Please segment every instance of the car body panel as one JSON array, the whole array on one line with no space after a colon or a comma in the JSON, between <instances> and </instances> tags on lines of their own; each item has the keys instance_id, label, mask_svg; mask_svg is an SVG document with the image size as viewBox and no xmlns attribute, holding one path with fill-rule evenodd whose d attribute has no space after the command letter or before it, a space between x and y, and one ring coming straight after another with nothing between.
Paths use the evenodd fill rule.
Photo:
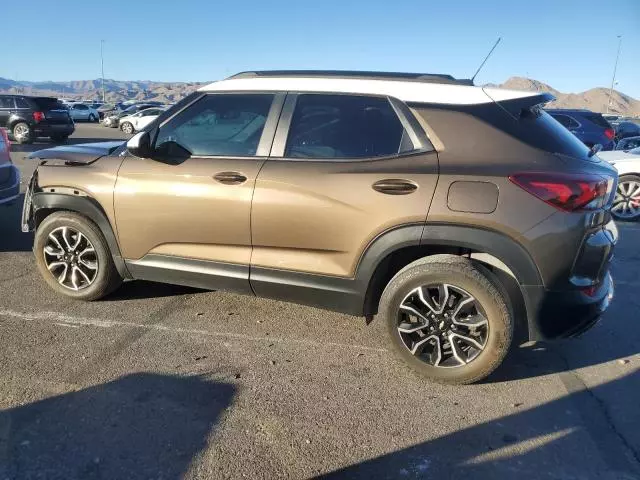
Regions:
<instances>
[{"instance_id":1,"label":"car body panel","mask_svg":"<svg viewBox=\"0 0 640 480\"><path fill-rule=\"evenodd\" d=\"M400 225L425 222L437 180L438 165L437 154L433 152L400 157L347 161L269 160L262 169L256 183L252 212L252 232L254 247L251 265L348 277L353 277L358 260L369 243L387 229ZM377 192L372 188L373 184L384 179L405 179L419 186L415 192L405 195L388 195Z\"/></svg>"},{"instance_id":2,"label":"car body panel","mask_svg":"<svg viewBox=\"0 0 640 480\"><path fill-rule=\"evenodd\" d=\"M127 259L139 259L150 253L155 253L180 257L245 264L249 264L251 251L250 214L254 183L265 158L190 158L178 166L127 155L120 169L115 190L115 202L118 233L123 256ZM224 171L239 171L248 178L242 185L226 185L218 182L212 177ZM146 220L151 216L155 219L152 223Z\"/></svg>"},{"instance_id":3,"label":"car body panel","mask_svg":"<svg viewBox=\"0 0 640 480\"><path fill-rule=\"evenodd\" d=\"M629 152L622 151L602 152L598 153L598 156L602 159L614 165L619 175L632 174L640 175L640 148L637 148Z\"/></svg>"}]
</instances>

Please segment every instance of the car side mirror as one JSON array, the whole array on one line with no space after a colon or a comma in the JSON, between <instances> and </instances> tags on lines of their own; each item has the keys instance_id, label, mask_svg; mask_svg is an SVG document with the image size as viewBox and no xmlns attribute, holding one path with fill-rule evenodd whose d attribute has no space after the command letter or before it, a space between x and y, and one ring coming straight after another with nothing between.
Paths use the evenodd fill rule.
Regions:
<instances>
[{"instance_id":1,"label":"car side mirror","mask_svg":"<svg viewBox=\"0 0 640 480\"><path fill-rule=\"evenodd\" d=\"M128 152L137 157L146 158L151 158L153 153L153 149L151 146L149 132L143 131L138 133L128 140L126 145Z\"/></svg>"}]
</instances>

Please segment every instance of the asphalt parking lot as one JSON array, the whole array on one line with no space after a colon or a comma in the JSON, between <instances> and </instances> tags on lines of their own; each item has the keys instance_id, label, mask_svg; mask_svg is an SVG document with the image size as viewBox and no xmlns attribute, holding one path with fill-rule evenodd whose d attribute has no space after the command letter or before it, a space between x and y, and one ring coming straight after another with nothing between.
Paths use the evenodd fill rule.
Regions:
<instances>
[{"instance_id":1,"label":"asphalt parking lot","mask_svg":"<svg viewBox=\"0 0 640 480\"><path fill-rule=\"evenodd\" d=\"M61 478L95 479L326 478L543 479L640 479L640 296L636 295L640 286L640 224L621 225L621 240L614 262L616 298L601 322L581 338L514 350L503 366L485 383L464 387L447 387L424 382L396 360L387 348L382 324L306 307L238 295L132 281L103 302L79 303L53 294L38 275L31 255L31 236L19 232L20 205L0 209L0 479ZM116 130L82 123L70 141L74 143L124 137ZM48 146L15 147L12 155L26 182L35 165L23 158L26 152Z\"/></svg>"}]
</instances>

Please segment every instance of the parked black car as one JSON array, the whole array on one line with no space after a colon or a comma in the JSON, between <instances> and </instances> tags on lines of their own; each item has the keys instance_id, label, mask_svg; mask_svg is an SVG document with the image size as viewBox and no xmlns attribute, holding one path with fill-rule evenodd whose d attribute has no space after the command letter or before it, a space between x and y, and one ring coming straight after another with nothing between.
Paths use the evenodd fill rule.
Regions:
<instances>
[{"instance_id":1,"label":"parked black car","mask_svg":"<svg viewBox=\"0 0 640 480\"><path fill-rule=\"evenodd\" d=\"M55 98L49 97L37 97L21 95L9 95L1 94L0 99L0 128L6 128L13 139L18 143L32 143L37 137L49 137L54 141L58 142L66 140L75 130L74 122L70 116L67 108Z\"/></svg>"},{"instance_id":2,"label":"parked black car","mask_svg":"<svg viewBox=\"0 0 640 480\"><path fill-rule=\"evenodd\" d=\"M624 139L630 137L640 136L640 125L630 121L622 121L616 125L615 129L616 139Z\"/></svg>"}]
</instances>

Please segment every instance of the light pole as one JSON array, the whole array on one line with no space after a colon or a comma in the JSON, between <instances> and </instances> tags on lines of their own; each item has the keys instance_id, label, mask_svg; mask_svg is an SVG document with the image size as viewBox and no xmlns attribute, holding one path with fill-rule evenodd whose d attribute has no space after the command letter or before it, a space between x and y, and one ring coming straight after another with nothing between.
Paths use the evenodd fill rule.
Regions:
<instances>
[{"instance_id":1,"label":"light pole","mask_svg":"<svg viewBox=\"0 0 640 480\"><path fill-rule=\"evenodd\" d=\"M609 113L609 110L611 106L612 100L612 93L615 82L615 79L618 61L620 53L621 47L622 36L618 35L617 37L619 41L618 44L618 48L615 62L614 67L612 79L609 95L609 97L606 114L607 113Z\"/></svg>"},{"instance_id":2,"label":"light pole","mask_svg":"<svg viewBox=\"0 0 640 480\"><path fill-rule=\"evenodd\" d=\"M101 40L101 80L102 94L102 98L103 104L105 101L105 97L104 76L104 61L103 52L104 40Z\"/></svg>"}]
</instances>

